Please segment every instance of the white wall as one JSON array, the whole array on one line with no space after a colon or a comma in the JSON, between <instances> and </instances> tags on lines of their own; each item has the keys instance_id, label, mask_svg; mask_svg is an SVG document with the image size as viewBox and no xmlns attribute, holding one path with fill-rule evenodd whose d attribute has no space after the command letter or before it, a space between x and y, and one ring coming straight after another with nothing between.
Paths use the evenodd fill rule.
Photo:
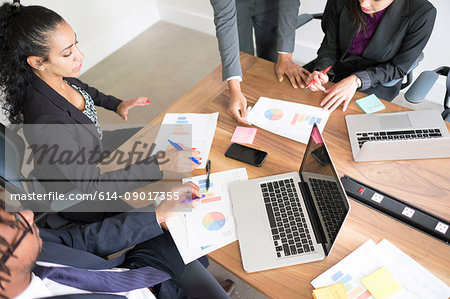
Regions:
<instances>
[{"instance_id":1,"label":"white wall","mask_svg":"<svg viewBox=\"0 0 450 299\"><path fill-rule=\"evenodd\" d=\"M160 19L158 10L156 0L78 0L74 1L62 0L21 0L22 5L42 5L55 11L63 17L72 27L77 34L79 42L80 49L85 55L82 72L84 72L121 47L135 37L144 31Z\"/></svg>"},{"instance_id":2,"label":"white wall","mask_svg":"<svg viewBox=\"0 0 450 299\"><path fill-rule=\"evenodd\" d=\"M215 34L213 19L213 11L208 0L157 0L158 6L160 10L161 19L183 26L209 34ZM450 43L449 35L450 27L450 0L429 0L437 9L438 13L433 33L424 51L425 58L414 72L416 78L423 70L431 70L443 65L450 66L450 53L449 55ZM300 63L305 63L310 61L316 57L316 52L323 37L319 21L313 20L301 28L296 31L296 46L293 55L294 59ZM326 0L301 0L300 13L317 13L322 12L326 4ZM445 92L445 78L440 77L434 88L427 96L427 100L439 103L442 103Z\"/></svg>"}]
</instances>

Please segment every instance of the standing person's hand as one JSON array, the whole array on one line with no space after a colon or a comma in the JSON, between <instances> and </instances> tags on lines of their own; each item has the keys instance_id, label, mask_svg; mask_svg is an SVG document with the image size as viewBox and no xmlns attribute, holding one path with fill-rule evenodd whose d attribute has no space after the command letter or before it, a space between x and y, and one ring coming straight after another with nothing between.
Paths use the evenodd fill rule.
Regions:
<instances>
[{"instance_id":1,"label":"standing person's hand","mask_svg":"<svg viewBox=\"0 0 450 299\"><path fill-rule=\"evenodd\" d=\"M347 111L346 110L358 87L356 75L352 75L337 83L327 90L325 92L327 95L320 103L324 110L328 110L331 112L335 110L343 102L343 111Z\"/></svg>"},{"instance_id":2,"label":"standing person's hand","mask_svg":"<svg viewBox=\"0 0 450 299\"><path fill-rule=\"evenodd\" d=\"M251 125L245 118L249 111L249 107L247 107L247 101L240 88L240 84L238 80L233 79L228 81L228 84L231 96L228 108L228 112L229 112L231 116L239 122L244 124Z\"/></svg>"},{"instance_id":3,"label":"standing person's hand","mask_svg":"<svg viewBox=\"0 0 450 299\"><path fill-rule=\"evenodd\" d=\"M187 182L185 184L171 188L170 192L172 196L172 199L166 199L162 200L160 204L155 209L157 219L159 223L165 222L168 219L174 216L181 211L192 208L196 200L187 202L187 200L194 198L200 198L201 194L197 185L192 182Z\"/></svg>"},{"instance_id":4,"label":"standing person's hand","mask_svg":"<svg viewBox=\"0 0 450 299\"><path fill-rule=\"evenodd\" d=\"M138 97L138 98L125 101L121 102L117 108L117 114L119 114L126 122L127 120L128 111L132 108L138 106L145 106L149 104L150 102L151 101L146 98L148 97Z\"/></svg>"},{"instance_id":5,"label":"standing person's hand","mask_svg":"<svg viewBox=\"0 0 450 299\"><path fill-rule=\"evenodd\" d=\"M283 76L286 75L290 81L292 86L295 88L299 87L304 88L310 74L309 71L298 65L292 61L292 53L279 53L277 62L275 66L275 73L279 82L283 82Z\"/></svg>"}]
</instances>

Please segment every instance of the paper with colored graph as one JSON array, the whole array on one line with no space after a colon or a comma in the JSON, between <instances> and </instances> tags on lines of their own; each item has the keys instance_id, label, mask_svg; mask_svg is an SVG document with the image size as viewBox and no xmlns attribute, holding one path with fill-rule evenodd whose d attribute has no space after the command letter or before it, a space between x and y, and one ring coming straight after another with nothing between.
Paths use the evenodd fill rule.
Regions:
<instances>
[{"instance_id":1,"label":"paper with colored graph","mask_svg":"<svg viewBox=\"0 0 450 299\"><path fill-rule=\"evenodd\" d=\"M183 183L191 181L200 186L200 192L206 196L198 201L197 206L190 212L186 213L182 213L166 222L183 260L186 264L202 256L237 240L237 237L233 213L227 185L232 182L246 180L248 179L246 168L240 168L222 172L210 174L210 188L206 191L206 175L183 179Z\"/></svg>"},{"instance_id":2,"label":"paper with colored graph","mask_svg":"<svg viewBox=\"0 0 450 299\"><path fill-rule=\"evenodd\" d=\"M247 117L248 121L257 126L268 131L306 144L309 139L313 124L316 123L321 133L325 126L330 114L329 112L322 110L323 108L291 102L260 97L257 102L250 111Z\"/></svg>"},{"instance_id":3,"label":"paper with colored graph","mask_svg":"<svg viewBox=\"0 0 450 299\"><path fill-rule=\"evenodd\" d=\"M201 162L197 169L205 169L207 161L214 136L219 112L208 114L186 113L166 113L162 123L163 125L170 124L175 125L170 137L161 139L169 139L177 143L183 143L184 137L190 133L188 129L186 129L187 125L191 125L192 139L191 144L193 148L200 152Z\"/></svg>"},{"instance_id":4,"label":"paper with colored graph","mask_svg":"<svg viewBox=\"0 0 450 299\"><path fill-rule=\"evenodd\" d=\"M380 269L385 268L396 282L401 286L401 290L399 290L389 297L395 299L405 298L412 299L430 298L439 299L448 299L450 295L450 288L430 272L387 240L383 240L377 244L372 240L369 240L362 245L338 263L323 273L310 283L316 288L327 286L338 283L344 283L348 295L350 299L361 299L374 298L361 280Z\"/></svg>"}]
</instances>

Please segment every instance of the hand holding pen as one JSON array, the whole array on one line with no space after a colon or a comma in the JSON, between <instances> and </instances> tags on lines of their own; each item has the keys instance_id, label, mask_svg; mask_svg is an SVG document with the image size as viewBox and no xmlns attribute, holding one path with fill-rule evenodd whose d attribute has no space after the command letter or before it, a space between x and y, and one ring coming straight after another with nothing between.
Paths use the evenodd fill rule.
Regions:
<instances>
[{"instance_id":1,"label":"hand holding pen","mask_svg":"<svg viewBox=\"0 0 450 299\"><path fill-rule=\"evenodd\" d=\"M314 71L314 72L310 74L309 79L311 80L306 87L306 88L310 88L310 90L315 91L320 90L324 91L326 90L324 86L322 85L328 82L328 76L326 75L331 68L331 65L324 70L320 72L318 71Z\"/></svg>"},{"instance_id":2,"label":"hand holding pen","mask_svg":"<svg viewBox=\"0 0 450 299\"><path fill-rule=\"evenodd\" d=\"M206 179L206 191L208 191L210 186L210 180L211 164L211 160L208 160L207 164L206 165L206 170L207 174ZM182 201L182 203L187 203L195 200L200 199L205 197L205 194L203 194L199 197L196 197L188 198Z\"/></svg>"},{"instance_id":3,"label":"hand holding pen","mask_svg":"<svg viewBox=\"0 0 450 299\"><path fill-rule=\"evenodd\" d=\"M165 151L163 157L158 158L158 162L161 170L181 173L185 172L189 172L197 168L200 164L201 158L197 158L201 153L193 148L194 149L184 149L181 145L169 140L170 147L172 147L175 149L170 149Z\"/></svg>"}]
</instances>

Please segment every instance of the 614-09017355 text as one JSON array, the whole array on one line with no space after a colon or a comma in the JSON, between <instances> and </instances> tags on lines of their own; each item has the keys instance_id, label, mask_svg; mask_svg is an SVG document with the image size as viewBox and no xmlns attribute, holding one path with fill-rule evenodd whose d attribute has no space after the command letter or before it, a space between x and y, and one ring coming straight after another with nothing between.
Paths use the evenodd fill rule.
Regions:
<instances>
[{"instance_id":1,"label":"614-09017355 text","mask_svg":"<svg viewBox=\"0 0 450 299\"><path fill-rule=\"evenodd\" d=\"M95 200L104 201L113 201L117 200L134 201L142 201L146 200L151 201L156 199L161 200L180 200L179 192L127 192L123 194L119 194L116 192L108 192L96 191L91 194L82 194L78 193L74 194L64 194L57 192L40 193L16 194L10 194L10 199L13 201L79 201L91 201Z\"/></svg>"}]
</instances>

